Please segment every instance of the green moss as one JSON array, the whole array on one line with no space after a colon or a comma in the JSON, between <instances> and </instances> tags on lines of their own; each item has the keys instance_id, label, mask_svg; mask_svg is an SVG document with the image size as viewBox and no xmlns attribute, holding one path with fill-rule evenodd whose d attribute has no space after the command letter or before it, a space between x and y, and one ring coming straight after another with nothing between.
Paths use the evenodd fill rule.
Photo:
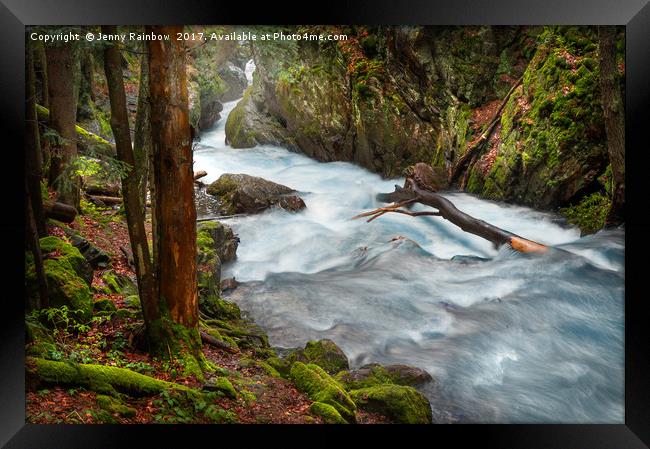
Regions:
<instances>
[{"instance_id":1,"label":"green moss","mask_svg":"<svg viewBox=\"0 0 650 449\"><path fill-rule=\"evenodd\" d=\"M253 135L247 132L244 125L245 121L245 115L248 102L252 101L251 92L252 94L252 85L244 91L243 97L233 109L228 116L226 121L225 130L228 141L234 148L250 148L256 145L257 143Z\"/></svg>"},{"instance_id":2,"label":"green moss","mask_svg":"<svg viewBox=\"0 0 650 449\"><path fill-rule=\"evenodd\" d=\"M28 374L37 376L37 378L46 383L55 384L80 385L102 393L106 392L113 393L118 391L134 395L153 395L169 389L185 392L192 392L190 388L177 384L157 379L123 368L91 364L83 364L46 360L39 358L28 357L26 362Z\"/></svg>"},{"instance_id":3,"label":"green moss","mask_svg":"<svg viewBox=\"0 0 650 449\"><path fill-rule=\"evenodd\" d=\"M290 364L296 361L300 361L304 363L312 363L317 365L324 369L328 374L335 374L341 371L349 369L349 366L347 358L341 349L331 340L324 339L316 341L308 341L304 349L297 350L291 353L286 357L286 361Z\"/></svg>"},{"instance_id":4,"label":"green moss","mask_svg":"<svg viewBox=\"0 0 650 449\"><path fill-rule=\"evenodd\" d=\"M233 399L236 399L238 395L231 382L225 377L214 377L209 380L208 384L211 391L218 391Z\"/></svg>"},{"instance_id":5,"label":"green moss","mask_svg":"<svg viewBox=\"0 0 650 449\"><path fill-rule=\"evenodd\" d=\"M338 411L332 406L328 404L320 402L313 402L308 410L316 415L321 417L328 424L347 424Z\"/></svg>"},{"instance_id":6,"label":"green moss","mask_svg":"<svg viewBox=\"0 0 650 449\"><path fill-rule=\"evenodd\" d=\"M350 395L357 405L361 408L366 410L383 414L393 419L398 423L409 424L428 424L432 422L432 414L429 402L423 395L413 388L408 386L392 385L380 385L351 391Z\"/></svg>"},{"instance_id":7,"label":"green moss","mask_svg":"<svg viewBox=\"0 0 650 449\"><path fill-rule=\"evenodd\" d=\"M291 365L286 361L275 356L271 356L266 359L266 363L271 367L278 373L283 377L288 377L290 371Z\"/></svg>"},{"instance_id":8,"label":"green moss","mask_svg":"<svg viewBox=\"0 0 650 449\"><path fill-rule=\"evenodd\" d=\"M77 320L85 321L91 318L93 305L91 292L85 281L78 276L66 258L58 259L46 259L43 261L44 269L48 285L48 293L49 305L52 307L58 307L67 306L71 311L71 317ZM26 269L25 278L28 296L32 297L38 294L38 285L33 260L26 258Z\"/></svg>"},{"instance_id":9,"label":"green moss","mask_svg":"<svg viewBox=\"0 0 650 449\"><path fill-rule=\"evenodd\" d=\"M103 312L115 312L117 309L115 305L110 299L106 298L101 298L93 303L93 309L94 311Z\"/></svg>"},{"instance_id":10,"label":"green moss","mask_svg":"<svg viewBox=\"0 0 650 449\"><path fill-rule=\"evenodd\" d=\"M118 400L113 397L105 395L97 395L97 403L102 409L107 411L111 413L117 413L122 416L127 418L136 416L136 409L123 404Z\"/></svg>"},{"instance_id":11,"label":"green moss","mask_svg":"<svg viewBox=\"0 0 650 449\"><path fill-rule=\"evenodd\" d=\"M227 301L211 294L209 297L199 299L202 311L213 317L216 317L225 320L239 320L241 317L241 312L238 306L233 302Z\"/></svg>"},{"instance_id":12,"label":"green moss","mask_svg":"<svg viewBox=\"0 0 650 449\"><path fill-rule=\"evenodd\" d=\"M389 371L383 366L378 364L374 364L368 368L369 372L365 375L361 376L353 376L347 371L343 371L334 376L335 380L344 386L346 390L355 390L384 384L407 385L413 385L418 379L409 375L407 371L403 372L398 370Z\"/></svg>"},{"instance_id":13,"label":"green moss","mask_svg":"<svg viewBox=\"0 0 650 449\"><path fill-rule=\"evenodd\" d=\"M41 250L44 255L48 253L57 252L56 259L66 261L71 267L77 275L83 278L92 277L92 269L89 264L77 248L70 244L54 236L49 236L40 239L40 244Z\"/></svg>"},{"instance_id":14,"label":"green moss","mask_svg":"<svg viewBox=\"0 0 650 449\"><path fill-rule=\"evenodd\" d=\"M611 206L611 202L608 196L599 192L596 192L583 198L578 204L565 208L560 209L560 213L568 219L569 223L576 225L581 229L582 235L592 234L603 228L607 214Z\"/></svg>"},{"instance_id":15,"label":"green moss","mask_svg":"<svg viewBox=\"0 0 650 449\"><path fill-rule=\"evenodd\" d=\"M335 408L344 419L348 422L356 422L356 406L350 397L344 390L342 386L317 365L313 364L306 365L301 362L295 362L290 371L290 377L298 389L307 394L310 399L327 404Z\"/></svg>"}]
</instances>

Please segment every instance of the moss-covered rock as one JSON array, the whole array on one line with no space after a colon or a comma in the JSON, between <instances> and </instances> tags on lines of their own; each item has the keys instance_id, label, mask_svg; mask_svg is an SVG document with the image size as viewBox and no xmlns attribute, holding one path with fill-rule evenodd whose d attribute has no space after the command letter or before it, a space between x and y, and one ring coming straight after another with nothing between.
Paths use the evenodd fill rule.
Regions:
<instances>
[{"instance_id":1,"label":"moss-covered rock","mask_svg":"<svg viewBox=\"0 0 650 449\"><path fill-rule=\"evenodd\" d=\"M335 376L335 379L343 385L348 390L360 389L382 384L391 384L412 386L424 384L433 380L432 376L422 369L405 365L391 365L383 366L377 363L366 365L358 369L347 371L342 371Z\"/></svg>"},{"instance_id":2,"label":"moss-covered rock","mask_svg":"<svg viewBox=\"0 0 650 449\"><path fill-rule=\"evenodd\" d=\"M332 406L328 404L320 402L313 402L308 410L316 415L321 417L326 424L347 424L347 421L345 421L337 410Z\"/></svg>"},{"instance_id":3,"label":"moss-covered rock","mask_svg":"<svg viewBox=\"0 0 650 449\"><path fill-rule=\"evenodd\" d=\"M202 301L202 307L212 306L212 301L207 300L212 297L217 298L221 293L221 271L222 263L231 261L236 258L236 251L239 243L239 239L234 233L230 227L217 221L200 223L197 227L197 274L199 289L199 295ZM216 307L223 308L223 304L219 303Z\"/></svg>"},{"instance_id":4,"label":"moss-covered rock","mask_svg":"<svg viewBox=\"0 0 650 449\"><path fill-rule=\"evenodd\" d=\"M470 174L467 190L492 199L511 201L539 208L553 208L575 204L587 193L603 189L598 180L607 168L608 160L604 122L600 100L599 72L597 45L583 45L584 42L597 42L596 30L591 27L546 27L538 37L539 44L524 74L522 85L514 91L504 109L500 122L499 137L478 161Z\"/></svg>"},{"instance_id":5,"label":"moss-covered rock","mask_svg":"<svg viewBox=\"0 0 650 449\"><path fill-rule=\"evenodd\" d=\"M26 354L37 357L49 358L51 354L57 350L56 344L50 330L39 322L28 318L25 323L26 325L26 333L25 338L27 346Z\"/></svg>"},{"instance_id":6,"label":"moss-covered rock","mask_svg":"<svg viewBox=\"0 0 650 449\"><path fill-rule=\"evenodd\" d=\"M304 349L299 349L292 352L285 358L287 363L292 364L297 361L305 363L312 363L318 365L328 373L333 375L341 371L349 369L348 359L344 353L332 340L326 339L315 341L308 341Z\"/></svg>"},{"instance_id":7,"label":"moss-covered rock","mask_svg":"<svg viewBox=\"0 0 650 449\"><path fill-rule=\"evenodd\" d=\"M113 270L107 270L102 274L101 278L104 283L109 289L110 293L121 294L125 296L138 295L138 291L137 284L134 279L126 275L118 273Z\"/></svg>"},{"instance_id":8,"label":"moss-covered rock","mask_svg":"<svg viewBox=\"0 0 650 449\"><path fill-rule=\"evenodd\" d=\"M320 367L314 364L305 364L301 362L295 362L291 368L290 375L291 379L297 388L307 394L310 399L330 405L342 416L345 421L351 423L356 422L356 405L340 384L339 384Z\"/></svg>"},{"instance_id":9,"label":"moss-covered rock","mask_svg":"<svg viewBox=\"0 0 650 449\"><path fill-rule=\"evenodd\" d=\"M71 266L75 273L85 281L88 286L91 285L93 277L93 269L77 248L61 239L53 236L49 236L40 239L40 245L44 258L52 257L53 259L66 261Z\"/></svg>"},{"instance_id":10,"label":"moss-covered rock","mask_svg":"<svg viewBox=\"0 0 650 449\"><path fill-rule=\"evenodd\" d=\"M432 422L432 413L429 401L423 395L413 388L408 386L394 385L378 385L376 386L351 391L350 395L359 408L370 411L386 415L398 423L409 424L428 424Z\"/></svg>"},{"instance_id":11,"label":"moss-covered rock","mask_svg":"<svg viewBox=\"0 0 650 449\"><path fill-rule=\"evenodd\" d=\"M93 303L93 310L99 312L115 312L117 309L114 303L110 299L106 298L101 298Z\"/></svg>"},{"instance_id":12,"label":"moss-covered rock","mask_svg":"<svg viewBox=\"0 0 650 449\"><path fill-rule=\"evenodd\" d=\"M208 316L224 320L239 320L241 317L241 312L238 306L233 302L228 301L216 296L211 295L207 297L203 296L199 298L199 305L201 310Z\"/></svg>"},{"instance_id":13,"label":"moss-covered rock","mask_svg":"<svg viewBox=\"0 0 650 449\"><path fill-rule=\"evenodd\" d=\"M57 258L46 258L43 262L44 270L48 285L48 298L50 307L67 307L70 312L69 317L79 321L86 321L90 319L93 307L92 294L87 284L77 273L70 262L68 257L59 257ZM38 285L32 253L26 253L25 260L25 273L26 293L29 301L39 296ZM69 245L73 250L83 259L75 248Z\"/></svg>"},{"instance_id":14,"label":"moss-covered rock","mask_svg":"<svg viewBox=\"0 0 650 449\"><path fill-rule=\"evenodd\" d=\"M229 214L246 213L259 213L275 205L293 212L303 209L306 205L298 196L292 195L295 191L290 188L261 178L243 174L227 174L222 175L207 188L206 192L218 198L225 213Z\"/></svg>"},{"instance_id":15,"label":"moss-covered rock","mask_svg":"<svg viewBox=\"0 0 650 449\"><path fill-rule=\"evenodd\" d=\"M218 391L233 399L237 399L237 392L234 388L231 382L225 377L212 377L206 381L206 383L201 388L208 391Z\"/></svg>"}]
</instances>

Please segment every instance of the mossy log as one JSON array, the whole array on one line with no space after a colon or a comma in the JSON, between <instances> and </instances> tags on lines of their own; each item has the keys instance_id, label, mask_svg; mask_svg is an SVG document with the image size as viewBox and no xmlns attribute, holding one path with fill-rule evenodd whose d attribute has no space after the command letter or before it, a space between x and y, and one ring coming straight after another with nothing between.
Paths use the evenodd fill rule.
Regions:
<instances>
[{"instance_id":1,"label":"mossy log","mask_svg":"<svg viewBox=\"0 0 650 449\"><path fill-rule=\"evenodd\" d=\"M166 390L174 390L188 393L194 391L186 386L157 379L123 368L93 364L79 364L71 362L56 361L39 358L27 357L26 362L26 371L28 384L35 385L42 383L56 385L77 385L85 387L97 392L113 394L120 392L138 396L154 395Z\"/></svg>"},{"instance_id":2,"label":"mossy log","mask_svg":"<svg viewBox=\"0 0 650 449\"><path fill-rule=\"evenodd\" d=\"M77 125L75 125L77 135L78 143L82 148L87 150L91 148L97 153L113 156L117 153L114 145L105 139ZM50 114L49 109L37 103L36 108L38 119L40 121L49 122L49 116Z\"/></svg>"}]
</instances>

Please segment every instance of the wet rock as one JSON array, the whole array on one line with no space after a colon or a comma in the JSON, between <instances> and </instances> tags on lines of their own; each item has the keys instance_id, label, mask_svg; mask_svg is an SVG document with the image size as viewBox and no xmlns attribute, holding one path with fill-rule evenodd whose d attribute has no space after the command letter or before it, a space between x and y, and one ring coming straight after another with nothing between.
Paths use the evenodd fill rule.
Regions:
<instances>
[{"instance_id":1,"label":"wet rock","mask_svg":"<svg viewBox=\"0 0 650 449\"><path fill-rule=\"evenodd\" d=\"M406 424L430 424L432 421L432 413L430 404L427 398L412 387L399 385L380 385L351 391L350 396L359 408L365 410L382 414L391 418L397 423Z\"/></svg>"},{"instance_id":2,"label":"wet rock","mask_svg":"<svg viewBox=\"0 0 650 449\"><path fill-rule=\"evenodd\" d=\"M226 90L221 95L220 99L224 102L233 101L241 97L248 84L245 73L242 69L231 62L229 60L223 67L219 69L218 74L224 82L226 86Z\"/></svg>"},{"instance_id":3,"label":"wet rock","mask_svg":"<svg viewBox=\"0 0 650 449\"><path fill-rule=\"evenodd\" d=\"M343 419L347 422L352 423L356 422L356 406L347 392L330 376L320 366L313 364L305 364L298 361L293 364L290 373L290 377L296 387L299 390L307 394L311 400L329 405L334 408Z\"/></svg>"},{"instance_id":4,"label":"wet rock","mask_svg":"<svg viewBox=\"0 0 650 449\"><path fill-rule=\"evenodd\" d=\"M218 197L226 214L245 213L259 213L274 205L285 208L291 211L295 211L303 209L305 205L301 198L296 195L292 195L295 191L289 187L260 178L244 174L223 174L220 178L211 184L207 189L208 194Z\"/></svg>"},{"instance_id":5,"label":"wet rock","mask_svg":"<svg viewBox=\"0 0 650 449\"><path fill-rule=\"evenodd\" d=\"M200 223L197 227L197 264L199 293L201 297L214 296L218 296L222 293L220 284L222 263L231 261L236 258L236 251L239 243L239 239L234 233L230 227L222 223L214 221Z\"/></svg>"},{"instance_id":6,"label":"wet rock","mask_svg":"<svg viewBox=\"0 0 650 449\"><path fill-rule=\"evenodd\" d=\"M228 291L230 290L234 290L240 284L234 277L232 278L228 278L221 281L221 288L222 292Z\"/></svg>"},{"instance_id":7,"label":"wet rock","mask_svg":"<svg viewBox=\"0 0 650 449\"><path fill-rule=\"evenodd\" d=\"M285 359L290 365L296 362L310 363L318 365L329 374L335 374L341 371L349 369L348 359L342 350L331 340L327 339L307 342L305 348L296 350L290 353Z\"/></svg>"},{"instance_id":8,"label":"wet rock","mask_svg":"<svg viewBox=\"0 0 650 449\"><path fill-rule=\"evenodd\" d=\"M423 369L401 364L383 366L376 363L365 365L357 369L340 372L335 378L349 390L364 388L382 384L390 384L410 386L414 386L433 381L432 376Z\"/></svg>"}]
</instances>

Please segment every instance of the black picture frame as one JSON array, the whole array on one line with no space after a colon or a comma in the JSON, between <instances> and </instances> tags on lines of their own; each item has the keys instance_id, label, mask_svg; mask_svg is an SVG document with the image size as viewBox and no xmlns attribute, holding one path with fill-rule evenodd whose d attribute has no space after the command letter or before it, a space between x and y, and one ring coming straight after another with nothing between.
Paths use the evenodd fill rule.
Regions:
<instances>
[{"instance_id":1,"label":"black picture frame","mask_svg":"<svg viewBox=\"0 0 650 449\"><path fill-rule=\"evenodd\" d=\"M0 443L8 448L55 448L130 447L138 442L138 447L189 447L199 437L213 439L214 444L226 444L226 436L247 437L253 433L282 442L296 441L305 444L340 442L350 434L357 434L366 441L384 439L388 433L399 433L411 440L419 437L436 445L444 438L457 444L473 440L485 447L565 448L647 448L650 443L650 349L648 345L649 314L645 307L646 254L650 254L650 221L646 217L649 143L646 134L650 101L650 0L600 0L588 2L577 0L503 0L499 1L453 0L435 3L424 1L344 1L318 4L277 2L264 3L187 0L174 2L157 0L72 0L55 2L44 0L0 0L0 36L2 59L0 64L1 96L0 121L5 129L2 139L2 172L4 213L0 214L0 236L5 242L6 260L12 261L4 268L2 316L4 321L0 331L1 358L0 363ZM175 24L349 24L522 25L527 24L626 25L626 201L625 362L625 425L481 425L421 426L357 426L345 428L338 426L282 426L128 426L38 425L25 423L24 352L23 257L23 209L22 172L13 168L22 163L24 116L24 25ZM9 286L16 286L14 293L9 293Z\"/></svg>"}]
</instances>

